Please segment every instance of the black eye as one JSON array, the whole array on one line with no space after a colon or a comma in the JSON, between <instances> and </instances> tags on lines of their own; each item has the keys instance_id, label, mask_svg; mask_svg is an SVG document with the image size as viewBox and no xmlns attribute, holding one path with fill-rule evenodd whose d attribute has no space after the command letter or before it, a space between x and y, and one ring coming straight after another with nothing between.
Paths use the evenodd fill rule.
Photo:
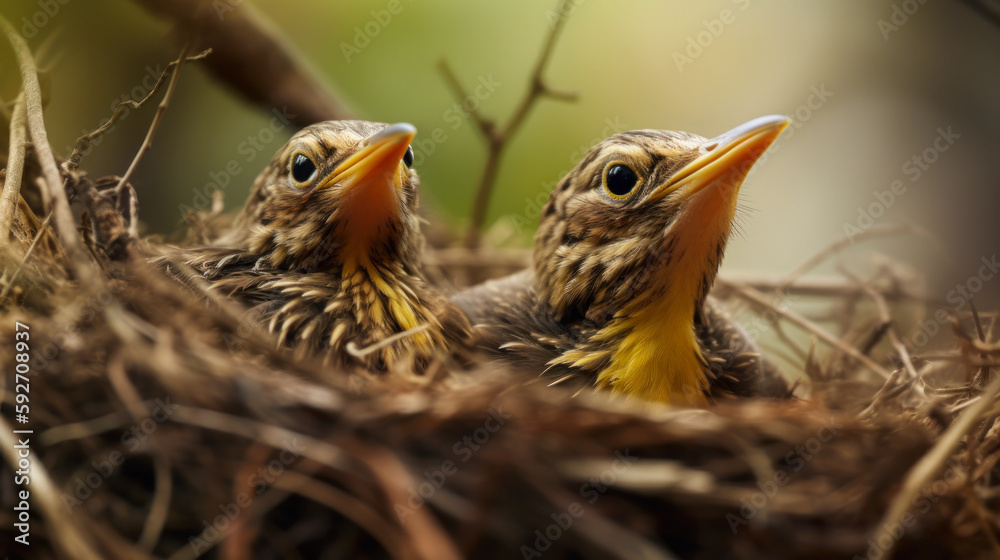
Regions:
<instances>
[{"instance_id":1,"label":"black eye","mask_svg":"<svg viewBox=\"0 0 1000 560\"><path fill-rule=\"evenodd\" d=\"M414 153L412 147L408 147L406 152L403 157L403 161L405 165L409 168L411 168L413 164L414 157Z\"/></svg>"},{"instance_id":2,"label":"black eye","mask_svg":"<svg viewBox=\"0 0 1000 560\"><path fill-rule=\"evenodd\" d=\"M301 153L297 153L293 158L291 173L292 178L299 183L304 183L310 180L316 173L316 166L308 157Z\"/></svg>"},{"instance_id":3,"label":"black eye","mask_svg":"<svg viewBox=\"0 0 1000 560\"><path fill-rule=\"evenodd\" d=\"M637 174L630 168L623 164L612 164L607 170L604 179L604 185L606 190L612 197L619 198L625 197L631 193L639 182Z\"/></svg>"}]
</instances>

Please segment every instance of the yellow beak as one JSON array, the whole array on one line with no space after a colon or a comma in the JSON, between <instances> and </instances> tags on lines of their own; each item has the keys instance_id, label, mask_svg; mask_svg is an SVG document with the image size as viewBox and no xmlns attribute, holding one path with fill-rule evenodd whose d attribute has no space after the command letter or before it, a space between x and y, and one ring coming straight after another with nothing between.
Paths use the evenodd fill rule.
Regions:
<instances>
[{"instance_id":1,"label":"yellow beak","mask_svg":"<svg viewBox=\"0 0 1000 560\"><path fill-rule=\"evenodd\" d=\"M367 138L363 143L363 147L347 158L331 173L322 182L318 188L323 188L337 184L343 186L345 194L354 190L358 185L391 184L397 189L401 187L403 170L400 165L417 131L413 125L406 123L396 123Z\"/></svg>"},{"instance_id":2,"label":"yellow beak","mask_svg":"<svg viewBox=\"0 0 1000 560\"><path fill-rule=\"evenodd\" d=\"M727 178L735 187L739 187L753 165L791 122L786 116L772 115L754 119L704 143L699 149L701 154L673 175L668 182L656 189L650 198L654 200L678 190L682 190L682 195L686 198L713 184L721 178Z\"/></svg>"}]
</instances>

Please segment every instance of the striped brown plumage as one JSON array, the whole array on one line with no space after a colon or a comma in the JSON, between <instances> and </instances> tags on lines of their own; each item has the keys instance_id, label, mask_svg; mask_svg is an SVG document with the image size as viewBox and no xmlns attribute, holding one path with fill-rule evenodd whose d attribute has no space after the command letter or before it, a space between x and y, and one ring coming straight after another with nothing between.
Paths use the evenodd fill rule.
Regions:
<instances>
[{"instance_id":1,"label":"striped brown plumage","mask_svg":"<svg viewBox=\"0 0 1000 560\"><path fill-rule=\"evenodd\" d=\"M531 269L472 288L453 298L480 330L485 351L521 368L540 373L552 383L576 382L655 400L693 404L730 396L788 396L788 385L763 357L747 332L727 316L720 303L709 295L729 237L739 186L753 162L788 122L773 118L749 123L713 140L682 132L639 130L615 135L595 145L553 191L542 212ZM623 200L607 188L611 168L625 164L639 181ZM705 381L664 390L662 376L690 374L675 364L687 361ZM694 186L695 175L705 169L712 169L711 185ZM733 168L718 178L711 161ZM689 335L691 344L656 345L661 341L683 340Z\"/></svg>"},{"instance_id":2,"label":"striped brown plumage","mask_svg":"<svg viewBox=\"0 0 1000 560\"><path fill-rule=\"evenodd\" d=\"M471 344L472 330L460 310L426 281L419 266L423 243L416 214L418 175L403 162L406 143L389 156L374 151L367 161L382 157L380 175L355 161L374 140L390 131L385 124L362 121L330 121L312 125L295 134L276 154L267 168L257 177L248 200L229 231L210 246L185 248L158 260L178 277L183 266L190 266L218 293L235 299L247 307L246 319L274 334L278 344L304 354L319 354L331 365L364 367L377 372L403 367L421 373L434 358L442 358ZM423 327L360 359L346 350L349 342L362 349L415 327ZM308 156L316 171L310 184L297 183L292 168L301 154ZM362 170L326 185L335 173L342 174L344 168ZM359 183L357 187L344 186L349 180Z\"/></svg>"}]
</instances>

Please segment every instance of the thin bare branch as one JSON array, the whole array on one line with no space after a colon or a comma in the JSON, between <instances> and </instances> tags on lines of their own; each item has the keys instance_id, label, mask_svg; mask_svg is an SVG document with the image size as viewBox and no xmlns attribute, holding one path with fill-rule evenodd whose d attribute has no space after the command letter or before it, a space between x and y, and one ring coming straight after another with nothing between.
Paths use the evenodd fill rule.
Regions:
<instances>
[{"instance_id":1,"label":"thin bare branch","mask_svg":"<svg viewBox=\"0 0 1000 560\"><path fill-rule=\"evenodd\" d=\"M93 286L96 273L84 250L78 235L62 180L48 138L44 123L41 93L36 65L27 44L4 17L0 17L0 24L16 54L21 68L22 84L25 98L27 123L34 150L43 172L43 188L48 195L56 231L73 265L77 280L84 286Z\"/></svg>"},{"instance_id":2,"label":"thin bare branch","mask_svg":"<svg viewBox=\"0 0 1000 560\"><path fill-rule=\"evenodd\" d=\"M842 351L864 365L872 371L887 379L891 376L890 372L869 357L864 355L856 348L845 343L828 332L817 324L794 312L776 305L760 292L749 287L736 284L730 284L738 295L751 302L771 309L777 314L803 329L815 335L828 344Z\"/></svg>"},{"instance_id":3,"label":"thin bare branch","mask_svg":"<svg viewBox=\"0 0 1000 560\"><path fill-rule=\"evenodd\" d=\"M22 93L17 98L11 114L10 125L10 136L6 174L2 194L0 194L0 236L0 247L6 246L9 241L19 197L24 165L26 146L26 129L25 125L26 113L24 97Z\"/></svg>"},{"instance_id":4,"label":"thin bare branch","mask_svg":"<svg viewBox=\"0 0 1000 560\"><path fill-rule=\"evenodd\" d=\"M349 342L345 347L346 352L355 358L362 359L374 352L392 344L399 340L419 333L429 328L430 324L424 323L408 330L397 333L363 348L359 348L353 341Z\"/></svg>"},{"instance_id":5,"label":"thin bare branch","mask_svg":"<svg viewBox=\"0 0 1000 560\"><path fill-rule=\"evenodd\" d=\"M311 68L285 39L277 28L248 2L232 1L207 2L202 0L133 0L152 14L176 23L178 36L185 43L190 36L194 42L192 46L197 49L212 48L215 54L206 61L209 71L239 94L267 111L282 111L289 120L303 127L319 121L351 118L351 112L341 104L331 92L331 87Z\"/></svg>"},{"instance_id":6,"label":"thin bare branch","mask_svg":"<svg viewBox=\"0 0 1000 560\"><path fill-rule=\"evenodd\" d=\"M502 156L511 139L524 121L535 103L543 96L564 101L575 101L577 97L575 93L556 89L548 85L544 78L544 73L551 57L557 40L569 15L571 4L570 0L560 0L556 12L557 16L551 24L550 29L531 74L528 89L503 127L497 128L493 120L484 116L476 109L468 111L487 141L488 152L473 205L471 219L466 236L466 247L473 249L479 246L480 236L489 202L490 195L494 187ZM464 89L446 61L442 60L438 66L458 102L463 103L468 97L468 93Z\"/></svg>"},{"instance_id":7,"label":"thin bare branch","mask_svg":"<svg viewBox=\"0 0 1000 560\"><path fill-rule=\"evenodd\" d=\"M119 193L126 183L127 183L145 152L152 146L152 140L157 130L172 97L176 89L182 67L187 58L188 46L185 45L177 59L166 91L159 105L145 137L130 165L125 173L120 179L114 190Z\"/></svg>"},{"instance_id":8,"label":"thin bare branch","mask_svg":"<svg viewBox=\"0 0 1000 560\"><path fill-rule=\"evenodd\" d=\"M853 236L840 238L833 242L786 275L783 281L778 287L778 291L794 283L806 273L827 259L836 255L860 241L872 238L892 236L904 234L920 235L932 241L937 242L932 234L921 228L903 224L888 224L873 227Z\"/></svg>"},{"instance_id":9,"label":"thin bare branch","mask_svg":"<svg viewBox=\"0 0 1000 560\"><path fill-rule=\"evenodd\" d=\"M147 95L137 102L131 99L119 103L109 120L93 131L77 139L72 153L63 165L64 169L73 170L78 167L84 152L94 140L102 136L118 122L126 108L139 109L149 101L173 73L174 68L178 65L178 61L174 60L169 63ZM211 49L207 49L196 55L188 56L184 61L191 62L203 59L212 53Z\"/></svg>"},{"instance_id":10,"label":"thin bare branch","mask_svg":"<svg viewBox=\"0 0 1000 560\"><path fill-rule=\"evenodd\" d=\"M898 541L892 534L892 530L900 525L901 518L911 507L917 494L927 487L940 472L948 459L968 432L975 426L989 406L993 405L1000 392L1000 376L994 378L972 404L966 408L934 445L910 470L904 481L902 486L890 504L874 537L874 542L886 542L890 543L884 553L886 558L892 557L892 553Z\"/></svg>"},{"instance_id":11,"label":"thin bare branch","mask_svg":"<svg viewBox=\"0 0 1000 560\"><path fill-rule=\"evenodd\" d=\"M101 557L94 549L68 517L65 506L60 498L62 492L49 474L47 469L41 461L36 461L31 468L31 492L33 507L37 507L45 518L47 529L57 532L60 538L49 541L60 551L62 557L75 560L100 560ZM2 452L10 466L15 468L19 460L13 426L0 416L0 445L2 445ZM1 23L6 25L6 20L0 18Z\"/></svg>"}]
</instances>

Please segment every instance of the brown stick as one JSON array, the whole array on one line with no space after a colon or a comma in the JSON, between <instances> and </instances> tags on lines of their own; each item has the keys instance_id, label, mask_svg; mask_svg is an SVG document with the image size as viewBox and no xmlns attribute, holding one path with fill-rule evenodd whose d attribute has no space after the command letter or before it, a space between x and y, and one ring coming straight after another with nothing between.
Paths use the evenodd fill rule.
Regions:
<instances>
[{"instance_id":1,"label":"brown stick","mask_svg":"<svg viewBox=\"0 0 1000 560\"><path fill-rule=\"evenodd\" d=\"M776 313L790 322L815 335L828 344L842 351L884 378L888 379L892 375L885 368L853 347L840 340L813 322L793 311L781 308L773 303L768 297L748 286L736 284L730 284L736 293L745 299L754 303L771 309Z\"/></svg>"},{"instance_id":2,"label":"brown stick","mask_svg":"<svg viewBox=\"0 0 1000 560\"><path fill-rule=\"evenodd\" d=\"M58 534L59 538L50 539L55 546L62 557L77 560L100 560L101 556L97 554L70 520L65 507L59 497L62 493L60 487L53 479L44 465L39 461L32 465L31 480L31 496L34 504L45 517L47 528L54 534ZM0 416L0 442L3 454L11 467L16 465L20 459L15 449L16 441L12 425ZM1 17L0 22L7 23Z\"/></svg>"},{"instance_id":3,"label":"brown stick","mask_svg":"<svg viewBox=\"0 0 1000 560\"><path fill-rule=\"evenodd\" d=\"M183 65L187 58L188 47L186 44L181 50L180 54L175 61L175 65L167 89L159 105L145 137L137 152L124 175L120 179L114 190L120 191L128 181L134 172L139 162L144 154L152 145L152 139L156 132L164 114L175 91Z\"/></svg>"},{"instance_id":4,"label":"brown stick","mask_svg":"<svg viewBox=\"0 0 1000 560\"><path fill-rule=\"evenodd\" d=\"M466 237L466 247L474 249L479 246L481 233L489 200L499 169L501 158L511 138L521 125L537 100L543 96L566 101L575 101L576 93L551 88L545 81L543 75L552 54L557 39L569 14L570 0L561 0L556 11L558 17L552 24L530 78L529 88L504 126L497 129L494 121L484 116L477 110L471 110L470 115L487 142L488 153L473 206L471 220ZM462 86L446 61L442 60L438 66L458 102L462 103L469 95Z\"/></svg>"},{"instance_id":5,"label":"brown stick","mask_svg":"<svg viewBox=\"0 0 1000 560\"><path fill-rule=\"evenodd\" d=\"M11 114L10 125L10 136L6 174L2 192L0 196L0 247L6 246L9 240L17 206L24 166L26 138L26 131L25 127L26 113L24 97L22 93L17 98Z\"/></svg>"},{"instance_id":6,"label":"brown stick","mask_svg":"<svg viewBox=\"0 0 1000 560\"><path fill-rule=\"evenodd\" d=\"M808 259L788 274L779 286L778 290L794 283L807 272L825 260L848 248L859 241L874 237L881 237L908 234L920 235L926 237L932 241L936 242L932 235L923 229L904 224L887 224L873 227L860 233L853 237L841 237L830 244L821 251Z\"/></svg>"},{"instance_id":7,"label":"brown stick","mask_svg":"<svg viewBox=\"0 0 1000 560\"><path fill-rule=\"evenodd\" d=\"M41 93L36 66L30 50L24 40L4 18L0 16L0 24L15 52L20 64L26 111L27 122L35 153L43 172L43 188L52 207L53 221L58 236L69 257L80 285L89 287L93 286L96 273L84 250L78 235L62 180L46 132L43 115Z\"/></svg>"},{"instance_id":8,"label":"brown stick","mask_svg":"<svg viewBox=\"0 0 1000 560\"><path fill-rule=\"evenodd\" d=\"M932 482L932 478L938 475L949 458L965 436L978 422L1000 393L1000 375L987 385L977 399L969 406L959 416L938 439L932 448L911 468L904 481L902 487L897 493L879 524L873 542L882 542L883 536L891 543L887 550L883 551L884 557L891 558L898 540L892 536L892 530L900 525L900 520L911 507L915 496Z\"/></svg>"},{"instance_id":9,"label":"brown stick","mask_svg":"<svg viewBox=\"0 0 1000 560\"><path fill-rule=\"evenodd\" d=\"M78 138L75 144L73 152L63 165L64 169L73 170L78 167L84 151L95 139L100 137L107 132L110 127L117 123L126 107L133 109L139 109L147 103L167 80L167 76L173 76L173 70L179 61L172 61L167 67L145 97L138 101L130 99L119 103L111 117L103 124L93 131ZM212 53L210 48L200 53L186 58L185 62L200 60Z\"/></svg>"},{"instance_id":10,"label":"brown stick","mask_svg":"<svg viewBox=\"0 0 1000 560\"><path fill-rule=\"evenodd\" d=\"M246 2L205 2L201 0L135 0L135 2L157 16L177 23L180 38L192 37L196 49L212 48L215 54L205 63L212 73L239 94L268 111L283 111L291 121L302 126L325 120L350 118L351 112L344 108L331 93L329 87L307 66L274 26Z\"/></svg>"}]
</instances>

